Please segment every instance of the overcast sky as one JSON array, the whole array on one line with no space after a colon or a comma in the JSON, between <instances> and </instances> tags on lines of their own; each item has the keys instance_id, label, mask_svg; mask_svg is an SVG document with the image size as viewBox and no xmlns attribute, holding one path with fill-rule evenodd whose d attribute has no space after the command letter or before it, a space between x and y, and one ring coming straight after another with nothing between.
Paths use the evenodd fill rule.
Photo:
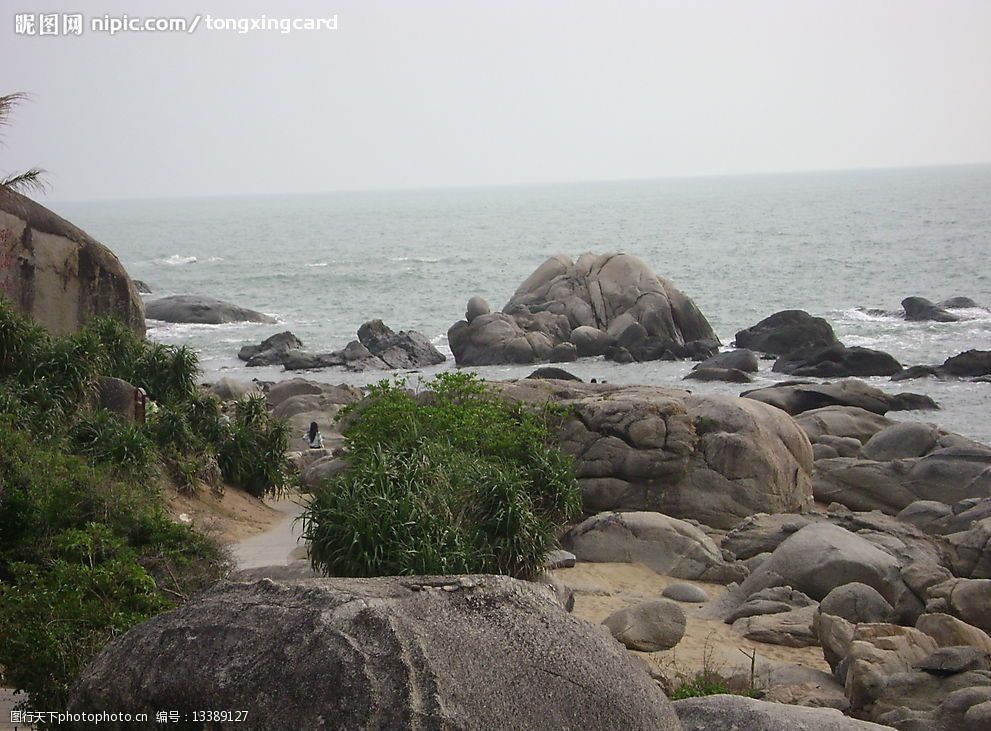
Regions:
<instances>
[{"instance_id":1,"label":"overcast sky","mask_svg":"<svg viewBox=\"0 0 991 731\"><path fill-rule=\"evenodd\" d=\"M274 193L428 187L980 162L991 161L991 1L611 0L322 0L318 2L148 2L5 2L0 21L0 91L29 91L34 101L20 108L0 153L0 173L35 165L49 169L53 200ZM338 30L230 33L199 27L195 33L94 33L88 24L104 14L305 18L338 15ZM43 6L44 11L82 12L86 28L81 38L16 35L15 14Z\"/></svg>"}]
</instances>

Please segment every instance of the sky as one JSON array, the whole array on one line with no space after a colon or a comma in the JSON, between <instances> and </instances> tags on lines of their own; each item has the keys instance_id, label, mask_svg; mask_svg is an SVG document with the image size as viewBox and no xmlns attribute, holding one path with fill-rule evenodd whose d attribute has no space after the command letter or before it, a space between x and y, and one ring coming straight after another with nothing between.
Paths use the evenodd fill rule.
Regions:
<instances>
[{"instance_id":1,"label":"sky","mask_svg":"<svg viewBox=\"0 0 991 731\"><path fill-rule=\"evenodd\" d=\"M33 99L18 109L0 150L0 173L37 165L49 171L50 200L143 198L439 187L991 162L991 0L596 0L376 0L151 2L24 0L0 7L0 93L27 91ZM92 19L201 16L195 32L95 32ZM206 15L214 20L337 18L337 29L234 32L206 27ZM83 14L82 36L18 34L16 15L56 12Z\"/></svg>"}]
</instances>

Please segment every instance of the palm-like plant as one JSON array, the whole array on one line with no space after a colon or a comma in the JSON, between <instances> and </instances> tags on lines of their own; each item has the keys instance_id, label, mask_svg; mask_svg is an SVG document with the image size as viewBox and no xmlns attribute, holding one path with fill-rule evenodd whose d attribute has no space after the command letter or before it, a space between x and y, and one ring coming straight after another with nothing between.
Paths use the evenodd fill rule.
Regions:
<instances>
[{"instance_id":1,"label":"palm-like plant","mask_svg":"<svg viewBox=\"0 0 991 731\"><path fill-rule=\"evenodd\" d=\"M32 191L37 192L44 192L47 186L43 178L45 171L39 168L33 167L25 171L3 175L0 175L0 190L6 190L24 193ZM25 101L29 98L27 94L20 92L0 95L0 130L10 124L11 114L18 103Z\"/></svg>"}]
</instances>

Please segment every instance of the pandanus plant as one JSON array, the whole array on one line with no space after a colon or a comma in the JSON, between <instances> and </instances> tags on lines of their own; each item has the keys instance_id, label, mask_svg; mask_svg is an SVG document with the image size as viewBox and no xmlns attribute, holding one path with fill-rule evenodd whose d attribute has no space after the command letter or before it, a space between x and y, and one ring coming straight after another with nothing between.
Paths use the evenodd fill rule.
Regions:
<instances>
[{"instance_id":1,"label":"pandanus plant","mask_svg":"<svg viewBox=\"0 0 991 731\"><path fill-rule=\"evenodd\" d=\"M25 171L5 174L0 172L0 190L11 191L22 193L33 192L44 192L47 186L44 180L44 170L33 167ZM0 136L4 127L9 126L14 108L21 102L28 100L28 95L21 92L16 92L0 96Z\"/></svg>"}]
</instances>

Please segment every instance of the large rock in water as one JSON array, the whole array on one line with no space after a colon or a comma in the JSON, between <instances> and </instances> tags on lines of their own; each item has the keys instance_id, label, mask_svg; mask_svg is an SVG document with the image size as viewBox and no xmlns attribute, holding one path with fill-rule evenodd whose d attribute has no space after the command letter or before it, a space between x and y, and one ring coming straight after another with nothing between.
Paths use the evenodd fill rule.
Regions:
<instances>
[{"instance_id":1,"label":"large rock in water","mask_svg":"<svg viewBox=\"0 0 991 731\"><path fill-rule=\"evenodd\" d=\"M776 355L783 355L800 348L829 346L838 342L831 326L825 319L814 317L802 310L787 310L773 314L751 327L737 332L735 338L736 348L746 348L756 351Z\"/></svg>"},{"instance_id":2,"label":"large rock in water","mask_svg":"<svg viewBox=\"0 0 991 731\"><path fill-rule=\"evenodd\" d=\"M817 377L824 378L857 376L861 377L882 376L892 376L902 370L902 365L892 356L885 352L862 347L847 347L840 343L835 343L829 346L801 348L781 356L774 364L772 371L803 377Z\"/></svg>"},{"instance_id":3,"label":"large rock in water","mask_svg":"<svg viewBox=\"0 0 991 731\"><path fill-rule=\"evenodd\" d=\"M155 617L110 643L82 673L68 705L75 712L125 708L132 712L157 710L248 709L251 729L645 729L675 731L681 728L668 701L646 671L633 662L623 647L598 628L565 612L546 588L501 576L387 577L372 579L319 579L219 584L177 609Z\"/></svg>"},{"instance_id":4,"label":"large rock in water","mask_svg":"<svg viewBox=\"0 0 991 731\"><path fill-rule=\"evenodd\" d=\"M922 321L955 322L961 318L949 312L940 305L934 303L927 299L920 297L909 297L904 299L901 303L905 313L905 319L911 321Z\"/></svg>"},{"instance_id":5,"label":"large rock in water","mask_svg":"<svg viewBox=\"0 0 991 731\"><path fill-rule=\"evenodd\" d=\"M809 474L812 462L811 444L792 418L778 409L751 400L727 396L695 396L685 391L647 386L628 386L526 379L489 385L509 400L539 403L552 402L569 409L559 432L561 448L574 457L586 511L635 510L659 512L677 518L693 518L709 526L730 529L744 517L760 512L795 512L810 506Z\"/></svg>"},{"instance_id":6,"label":"large rock in water","mask_svg":"<svg viewBox=\"0 0 991 731\"><path fill-rule=\"evenodd\" d=\"M383 361L389 368L400 369L418 368L443 363L446 357L436 349L423 334L417 331L402 331L396 333L379 319L362 323L357 332L360 343L366 347L370 353Z\"/></svg>"},{"instance_id":7,"label":"large rock in water","mask_svg":"<svg viewBox=\"0 0 991 731\"><path fill-rule=\"evenodd\" d=\"M614 253L599 255L585 253L574 262L563 254L550 258L526 279L500 313L488 313L481 307L469 307L470 319L455 323L448 332L449 343L458 365L484 365L514 363L530 363L549 359L553 347L569 341L576 346L579 356L604 352L609 345L616 344L628 348L644 340L651 340L658 357L666 350L678 355L694 350L686 345L698 341L719 344L709 323L692 301L668 280L655 274L646 263L633 255ZM592 328L604 334L600 339L580 328Z\"/></svg>"},{"instance_id":8,"label":"large rock in water","mask_svg":"<svg viewBox=\"0 0 991 731\"><path fill-rule=\"evenodd\" d=\"M906 410L939 409L938 404L928 396L910 393L888 393L855 379L847 379L833 383L786 382L773 386L740 393L744 397L754 399L773 405L793 415L829 406L853 406L881 415L889 411Z\"/></svg>"},{"instance_id":9,"label":"large rock in water","mask_svg":"<svg viewBox=\"0 0 991 731\"><path fill-rule=\"evenodd\" d=\"M115 255L84 232L39 204L15 192L0 189L0 296L9 299L16 309L54 333L78 332L92 317L113 316L141 336L145 331L143 303L132 281Z\"/></svg>"},{"instance_id":10,"label":"large rock in water","mask_svg":"<svg viewBox=\"0 0 991 731\"><path fill-rule=\"evenodd\" d=\"M146 303L146 317L153 319L176 323L217 324L240 322L275 323L277 321L268 315L213 298L194 295L175 295L163 297Z\"/></svg>"}]
</instances>

